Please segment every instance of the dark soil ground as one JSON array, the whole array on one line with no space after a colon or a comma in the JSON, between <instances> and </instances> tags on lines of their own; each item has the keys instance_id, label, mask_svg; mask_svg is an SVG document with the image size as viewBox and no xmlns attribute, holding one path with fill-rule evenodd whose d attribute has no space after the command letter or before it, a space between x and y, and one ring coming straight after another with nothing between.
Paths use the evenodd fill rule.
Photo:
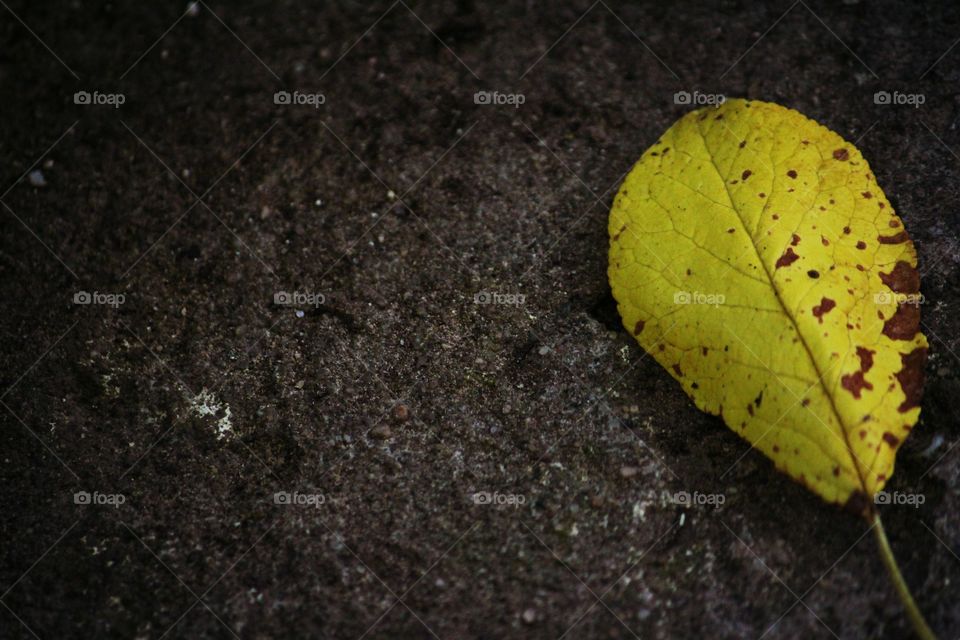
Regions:
<instances>
[{"instance_id":1,"label":"dark soil ground","mask_svg":"<svg viewBox=\"0 0 960 640\"><path fill-rule=\"evenodd\" d=\"M897 557L931 625L945 639L960 633L960 433L957 426L960 253L957 248L960 147L960 8L955 3L821 2L618 3L318 3L258 1L208 4L31 2L9 0L0 11L2 104L0 241L2 481L0 636L7 638L427 638L905 638L911 633L865 525L780 475L717 419L701 413L620 326L606 280L607 211L624 172L688 106L674 104L674 93L698 90L781 102L856 140L917 243L923 276L924 326L932 347L921 423L901 451L889 490L923 494L921 507L890 505L882 511ZM671 496L681 491L723 495L723 505L678 505ZM524 95L523 105L474 104L478 90ZM280 90L325 96L322 106L274 104ZM123 94L123 105L74 104L77 91ZM874 104L877 91L924 95L920 106ZM124 295L120 306L74 304L77 292ZM323 295L323 304L274 304L280 291ZM320 496L311 504L276 504L277 491ZM476 492L499 492L494 504L476 504Z\"/></svg>"}]
</instances>

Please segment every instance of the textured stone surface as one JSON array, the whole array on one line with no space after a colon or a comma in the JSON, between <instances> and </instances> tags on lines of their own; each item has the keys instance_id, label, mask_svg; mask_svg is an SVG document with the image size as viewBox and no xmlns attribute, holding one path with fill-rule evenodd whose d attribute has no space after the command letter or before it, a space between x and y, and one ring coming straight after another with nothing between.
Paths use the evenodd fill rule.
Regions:
<instances>
[{"instance_id":1,"label":"textured stone surface","mask_svg":"<svg viewBox=\"0 0 960 640\"><path fill-rule=\"evenodd\" d=\"M895 550L929 622L944 638L960 634L957 418L957 164L957 7L884 3L722 3L671 10L666 4L581 3L548 9L529 3L343 3L316 9L297 2L150 6L11 2L3 12L2 190L0 249L3 456L0 626L8 637L131 637L419 637L683 637L848 638L902 638L908 628L865 526L782 476L714 418L700 412L621 327L606 283L607 217L613 191L639 155L689 106L674 104L674 92L700 90L774 101L797 109L857 143L917 244L931 353L921 421L902 449L888 490L924 494L920 508L890 505L882 511ZM923 93L922 107L874 104L876 91ZM273 104L279 90L324 94L322 106ZM123 106L73 104L76 91L124 94ZM474 104L477 90L524 95L523 105ZM79 291L125 295L119 307L72 302ZM279 291L323 294L323 304L274 305ZM678 492L724 496L723 505L677 505L672 496ZM79 491L125 497L121 505L75 505ZM310 504L275 504L275 492L295 492Z\"/></svg>"}]
</instances>

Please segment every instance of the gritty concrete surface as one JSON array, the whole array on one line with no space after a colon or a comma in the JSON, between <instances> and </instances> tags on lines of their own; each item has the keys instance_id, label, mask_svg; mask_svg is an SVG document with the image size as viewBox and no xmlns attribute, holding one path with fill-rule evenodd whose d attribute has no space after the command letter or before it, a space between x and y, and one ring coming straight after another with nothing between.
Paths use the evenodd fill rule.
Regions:
<instances>
[{"instance_id":1,"label":"gritty concrete surface","mask_svg":"<svg viewBox=\"0 0 960 640\"><path fill-rule=\"evenodd\" d=\"M893 547L930 625L944 638L960 635L960 434L957 429L958 197L960 9L955 3L817 2L617 3L363 2L105 3L11 1L3 7L0 269L2 349L2 543L0 547L0 636L12 638L502 638L904 638L910 632L864 523L821 502L775 470L716 418L702 414L621 328L606 280L606 219L613 193L630 164L689 106L674 104L675 92L696 90L780 101L857 142L917 244L923 277L924 326L932 346L921 423L902 449L889 490L924 495L923 505L882 508ZM877 91L924 95L922 106L875 104ZM722 504L680 505L674 495L722 496ZM475 104L477 91L497 91L506 104ZM274 92L286 90L297 100L324 104L274 104ZM78 90L108 104L75 104ZM297 295L293 305L274 303L279 291Z\"/></svg>"}]
</instances>

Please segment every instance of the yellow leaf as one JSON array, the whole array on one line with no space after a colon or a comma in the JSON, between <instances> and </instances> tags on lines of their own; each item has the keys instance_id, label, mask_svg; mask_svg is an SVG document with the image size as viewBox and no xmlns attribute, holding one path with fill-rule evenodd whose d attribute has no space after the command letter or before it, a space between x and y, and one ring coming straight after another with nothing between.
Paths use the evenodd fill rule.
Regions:
<instances>
[{"instance_id":1,"label":"yellow leaf","mask_svg":"<svg viewBox=\"0 0 960 640\"><path fill-rule=\"evenodd\" d=\"M706 107L682 116L639 160L621 186L610 213L609 279L626 329L680 384L701 410L722 416L727 425L774 461L776 467L827 500L866 515L872 511L873 498L893 472L895 453L918 419L927 341L919 329L919 283L914 246L857 147L797 112L771 103L731 99L718 108Z\"/></svg>"}]
</instances>

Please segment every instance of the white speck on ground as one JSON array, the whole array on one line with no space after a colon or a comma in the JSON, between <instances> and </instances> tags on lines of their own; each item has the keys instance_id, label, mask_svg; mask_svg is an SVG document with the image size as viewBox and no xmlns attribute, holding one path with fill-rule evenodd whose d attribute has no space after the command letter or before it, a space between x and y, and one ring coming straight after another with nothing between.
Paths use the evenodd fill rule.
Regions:
<instances>
[{"instance_id":1,"label":"white speck on ground","mask_svg":"<svg viewBox=\"0 0 960 640\"><path fill-rule=\"evenodd\" d=\"M204 388L192 398L188 400L190 408L195 414L201 417L208 416L213 416L217 418L216 424L217 430L217 438L222 439L232 432L233 426L231 420L231 411L230 407L216 398L213 393L209 392Z\"/></svg>"}]
</instances>

